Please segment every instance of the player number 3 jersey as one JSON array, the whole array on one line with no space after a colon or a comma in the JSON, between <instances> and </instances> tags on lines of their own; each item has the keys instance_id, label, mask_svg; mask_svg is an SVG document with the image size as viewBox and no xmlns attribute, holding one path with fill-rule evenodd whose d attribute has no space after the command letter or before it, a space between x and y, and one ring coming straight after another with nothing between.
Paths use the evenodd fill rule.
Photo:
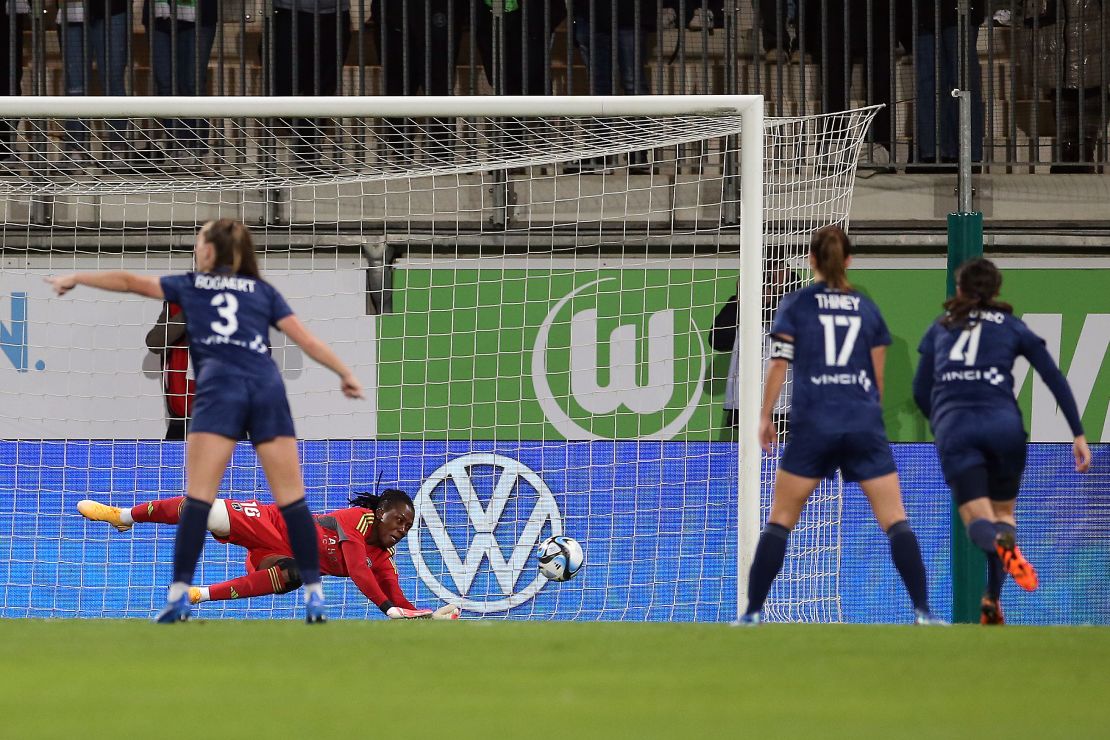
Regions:
<instances>
[{"instance_id":1,"label":"player number 3 jersey","mask_svg":"<svg viewBox=\"0 0 1110 740\"><path fill-rule=\"evenodd\" d=\"M226 272L191 273L162 277L160 282L166 300L181 306L185 315L190 352L198 383L203 383L205 376L227 372L258 377L269 374L278 375L278 370L270 354L269 329L282 319L292 314L292 310L277 290L263 280Z\"/></svg>"}]
</instances>

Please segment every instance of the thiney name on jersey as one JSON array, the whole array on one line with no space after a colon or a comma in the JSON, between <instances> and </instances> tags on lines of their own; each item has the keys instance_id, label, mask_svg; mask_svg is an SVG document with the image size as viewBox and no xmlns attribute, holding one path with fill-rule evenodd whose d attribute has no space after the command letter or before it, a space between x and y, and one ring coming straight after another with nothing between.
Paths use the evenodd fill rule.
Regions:
<instances>
[{"instance_id":1,"label":"thiney name on jersey","mask_svg":"<svg viewBox=\"0 0 1110 740\"><path fill-rule=\"evenodd\" d=\"M860 297L846 294L839 294L818 293L814 294L820 309L832 309L858 312L860 303Z\"/></svg>"},{"instance_id":2,"label":"thiney name on jersey","mask_svg":"<svg viewBox=\"0 0 1110 740\"><path fill-rule=\"evenodd\" d=\"M199 273L195 275L194 287L200 289L223 290L230 290L253 293L255 289L255 280L231 275L215 275Z\"/></svg>"}]
</instances>

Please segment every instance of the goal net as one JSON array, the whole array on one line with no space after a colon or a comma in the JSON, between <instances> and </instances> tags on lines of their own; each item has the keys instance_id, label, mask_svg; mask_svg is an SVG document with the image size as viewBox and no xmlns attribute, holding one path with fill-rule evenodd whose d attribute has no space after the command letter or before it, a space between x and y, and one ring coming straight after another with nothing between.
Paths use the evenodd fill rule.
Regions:
<instances>
[{"instance_id":1,"label":"goal net","mask_svg":"<svg viewBox=\"0 0 1110 740\"><path fill-rule=\"evenodd\" d=\"M758 96L644 98L18 98L4 109L18 129L17 141L0 165L0 617L146 617L162 603L172 559L174 527L141 523L125 534L81 518L74 506L84 497L122 507L183 494L184 443L171 439L188 427L191 379L175 308L137 297L80 289L53 299L41 278L72 270L126 269L155 275L190 270L197 227L216 217L238 218L252 228L264 277L281 290L299 316L354 368L369 392L363 403L343 400L334 377L276 334L271 338L296 420L309 503L314 513L341 508L354 493L400 487L415 500L416 524L394 556L404 591L418 606L459 603L468 617L731 621L769 501L776 455L753 454L765 336L778 297L809 280L804 254L813 229L846 220L858 151L874 110L764 121ZM791 540L791 556L766 608L771 620L838 620L839 484L825 482ZM535 544L552 533L581 541L587 566L569 583L546 582L536 571ZM236 501L273 500L249 443L239 443L220 495ZM289 595L202 604L199 617L289 617L300 600ZM243 574L245 550L209 541L195 580L210 584ZM362 618L378 612L348 580L325 579L332 617ZM775 414L784 433L787 396Z\"/></svg>"}]
</instances>

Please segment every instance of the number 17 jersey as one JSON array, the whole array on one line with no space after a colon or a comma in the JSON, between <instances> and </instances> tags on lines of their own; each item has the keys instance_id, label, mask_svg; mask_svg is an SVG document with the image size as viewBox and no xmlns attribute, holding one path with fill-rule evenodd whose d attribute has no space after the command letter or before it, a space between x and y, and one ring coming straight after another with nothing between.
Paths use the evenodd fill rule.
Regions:
<instances>
[{"instance_id":1,"label":"number 17 jersey","mask_svg":"<svg viewBox=\"0 0 1110 740\"><path fill-rule=\"evenodd\" d=\"M783 297L771 329L772 336L793 336L793 390L790 422L792 431L815 429L831 431L883 430L882 413L871 350L892 343L889 331L877 306L869 298L853 291L839 291L819 282Z\"/></svg>"}]
</instances>

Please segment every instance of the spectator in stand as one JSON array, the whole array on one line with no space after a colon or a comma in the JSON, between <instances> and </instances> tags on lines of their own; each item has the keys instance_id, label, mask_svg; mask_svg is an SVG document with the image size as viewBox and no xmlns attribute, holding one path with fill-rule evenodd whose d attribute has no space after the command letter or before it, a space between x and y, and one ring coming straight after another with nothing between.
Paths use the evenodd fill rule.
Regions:
<instances>
[{"instance_id":1,"label":"spectator in stand","mask_svg":"<svg viewBox=\"0 0 1110 740\"><path fill-rule=\"evenodd\" d=\"M1110 29L1110 3L1106 0L1026 0L1024 25L1030 38L1024 46L1037 56L1038 76L1033 82L1038 89L1048 93L1059 113L1056 117L1058 147L1051 173L1095 174L1100 132L1104 127L1101 116L1107 92L1106 85L1104 37Z\"/></svg>"},{"instance_id":2,"label":"spectator in stand","mask_svg":"<svg viewBox=\"0 0 1110 740\"><path fill-rule=\"evenodd\" d=\"M455 57L459 48L463 20L467 15L469 4L463 0L373 0L370 21L378 24L380 33L378 39L385 93L392 96L425 94L443 96L453 92ZM387 118L384 122L393 128L383 133L382 140L390 153L405 158L411 157L410 149L415 132L409 121ZM424 129L426 136L424 151L433 157L447 157L450 153L451 128L441 119L430 119Z\"/></svg>"},{"instance_id":3,"label":"spectator in stand","mask_svg":"<svg viewBox=\"0 0 1110 740\"><path fill-rule=\"evenodd\" d=\"M648 54L645 41L645 32L656 27L657 0L572 0L574 42L586 65L589 76L589 93L593 95L614 95L613 43L615 38L617 69L622 92L627 95L648 95L649 91L644 61ZM603 171L606 167L605 158L597 157L570 164L565 169L566 173ZM639 151L629 153L629 165L633 172L648 172L647 152ZM616 21L616 33L612 30Z\"/></svg>"},{"instance_id":4,"label":"spectator in stand","mask_svg":"<svg viewBox=\"0 0 1110 740\"><path fill-rule=\"evenodd\" d=\"M153 0L153 20L151 16L152 0L143 0L143 21L150 39L151 62L155 94L161 96L197 96L207 94L208 64L218 25L219 0ZM168 156L175 161L180 160L182 154L201 158L207 148L208 121L200 119L173 119L163 122L168 135Z\"/></svg>"},{"instance_id":5,"label":"spectator in stand","mask_svg":"<svg viewBox=\"0 0 1110 740\"><path fill-rule=\"evenodd\" d=\"M128 0L61 0L56 20L63 63L65 95L88 95L91 87L91 71L94 64L98 72L101 89L104 95L120 96L126 94L125 78L130 34L128 24ZM90 158L90 130L87 122L82 120L67 120L65 126L63 166L83 167ZM111 169L129 169L130 165L125 137L127 123L123 120L108 120L106 130L108 157L104 164Z\"/></svg>"},{"instance_id":6,"label":"spectator in stand","mask_svg":"<svg viewBox=\"0 0 1110 740\"><path fill-rule=\"evenodd\" d=\"M951 96L951 91L960 87L959 70L959 33L957 4L920 2L917 7L915 50L916 92L916 162L927 165L942 164L953 170L959 154L959 101ZM972 161L981 163L983 156L984 114L980 65L976 48L979 28L984 21L986 0L971 0L970 5L970 26L967 44L969 85L971 93L972 127Z\"/></svg>"},{"instance_id":7,"label":"spectator in stand","mask_svg":"<svg viewBox=\"0 0 1110 740\"><path fill-rule=\"evenodd\" d=\"M273 0L273 13L269 38L273 43L273 49L262 44L263 64L268 65L272 59L271 94L281 96L299 95L312 96L331 96L337 93L340 73L350 45L350 0ZM293 130L293 152L298 164L313 167L318 164L323 153L322 129L324 124L321 119L301 118L286 122Z\"/></svg>"},{"instance_id":8,"label":"spectator in stand","mask_svg":"<svg viewBox=\"0 0 1110 740\"><path fill-rule=\"evenodd\" d=\"M877 145L870 154L873 163L881 165L891 163L895 137L891 112L891 73L892 61L891 30L893 24L895 40L911 44L907 30L911 19L911 5L907 3L892 4L885 0L847 0L843 3L826 0L804 0L799 9L799 31L805 46L805 50L821 68L818 80L819 94L825 113L852 108L851 92L845 79L855 61L863 65L864 105L883 105L877 113L872 126L870 140Z\"/></svg>"},{"instance_id":9,"label":"spectator in stand","mask_svg":"<svg viewBox=\"0 0 1110 740\"><path fill-rule=\"evenodd\" d=\"M550 60L550 43L554 30L566 17L566 3L558 0L501 0L503 7L502 25L503 31L499 69L501 80L495 78L495 67L493 23L493 0L476 0L475 41L481 55L487 80L494 90L506 95L541 95L551 93L547 83ZM549 12L545 19L545 6Z\"/></svg>"},{"instance_id":10,"label":"spectator in stand","mask_svg":"<svg viewBox=\"0 0 1110 740\"><path fill-rule=\"evenodd\" d=\"M26 24L26 15L29 10L28 0L0 0L0 80L0 95L5 96L21 95L21 82L23 70L23 30ZM0 123L0 160L13 160L18 156L15 147L19 120L3 119Z\"/></svg>"},{"instance_id":11,"label":"spectator in stand","mask_svg":"<svg viewBox=\"0 0 1110 740\"><path fill-rule=\"evenodd\" d=\"M797 0L756 0L752 5L758 9L763 47L768 62L787 63L798 48L797 25Z\"/></svg>"},{"instance_id":12,"label":"spectator in stand","mask_svg":"<svg viewBox=\"0 0 1110 740\"><path fill-rule=\"evenodd\" d=\"M161 357L163 384L168 420L165 440L186 440L187 423L190 416L195 395L195 380L188 378L189 358L185 319L180 307L175 303L165 302L155 324L146 335L146 344L150 352Z\"/></svg>"},{"instance_id":13,"label":"spectator in stand","mask_svg":"<svg viewBox=\"0 0 1110 740\"><path fill-rule=\"evenodd\" d=\"M573 29L574 41L588 68L590 79L590 93L596 95L612 95L614 90L612 61L614 36L616 40L616 58L622 92L627 95L645 95L649 93L644 61L647 55L645 32L655 27L657 0L573 0ZM617 29L615 35L612 28L615 18Z\"/></svg>"}]
</instances>

